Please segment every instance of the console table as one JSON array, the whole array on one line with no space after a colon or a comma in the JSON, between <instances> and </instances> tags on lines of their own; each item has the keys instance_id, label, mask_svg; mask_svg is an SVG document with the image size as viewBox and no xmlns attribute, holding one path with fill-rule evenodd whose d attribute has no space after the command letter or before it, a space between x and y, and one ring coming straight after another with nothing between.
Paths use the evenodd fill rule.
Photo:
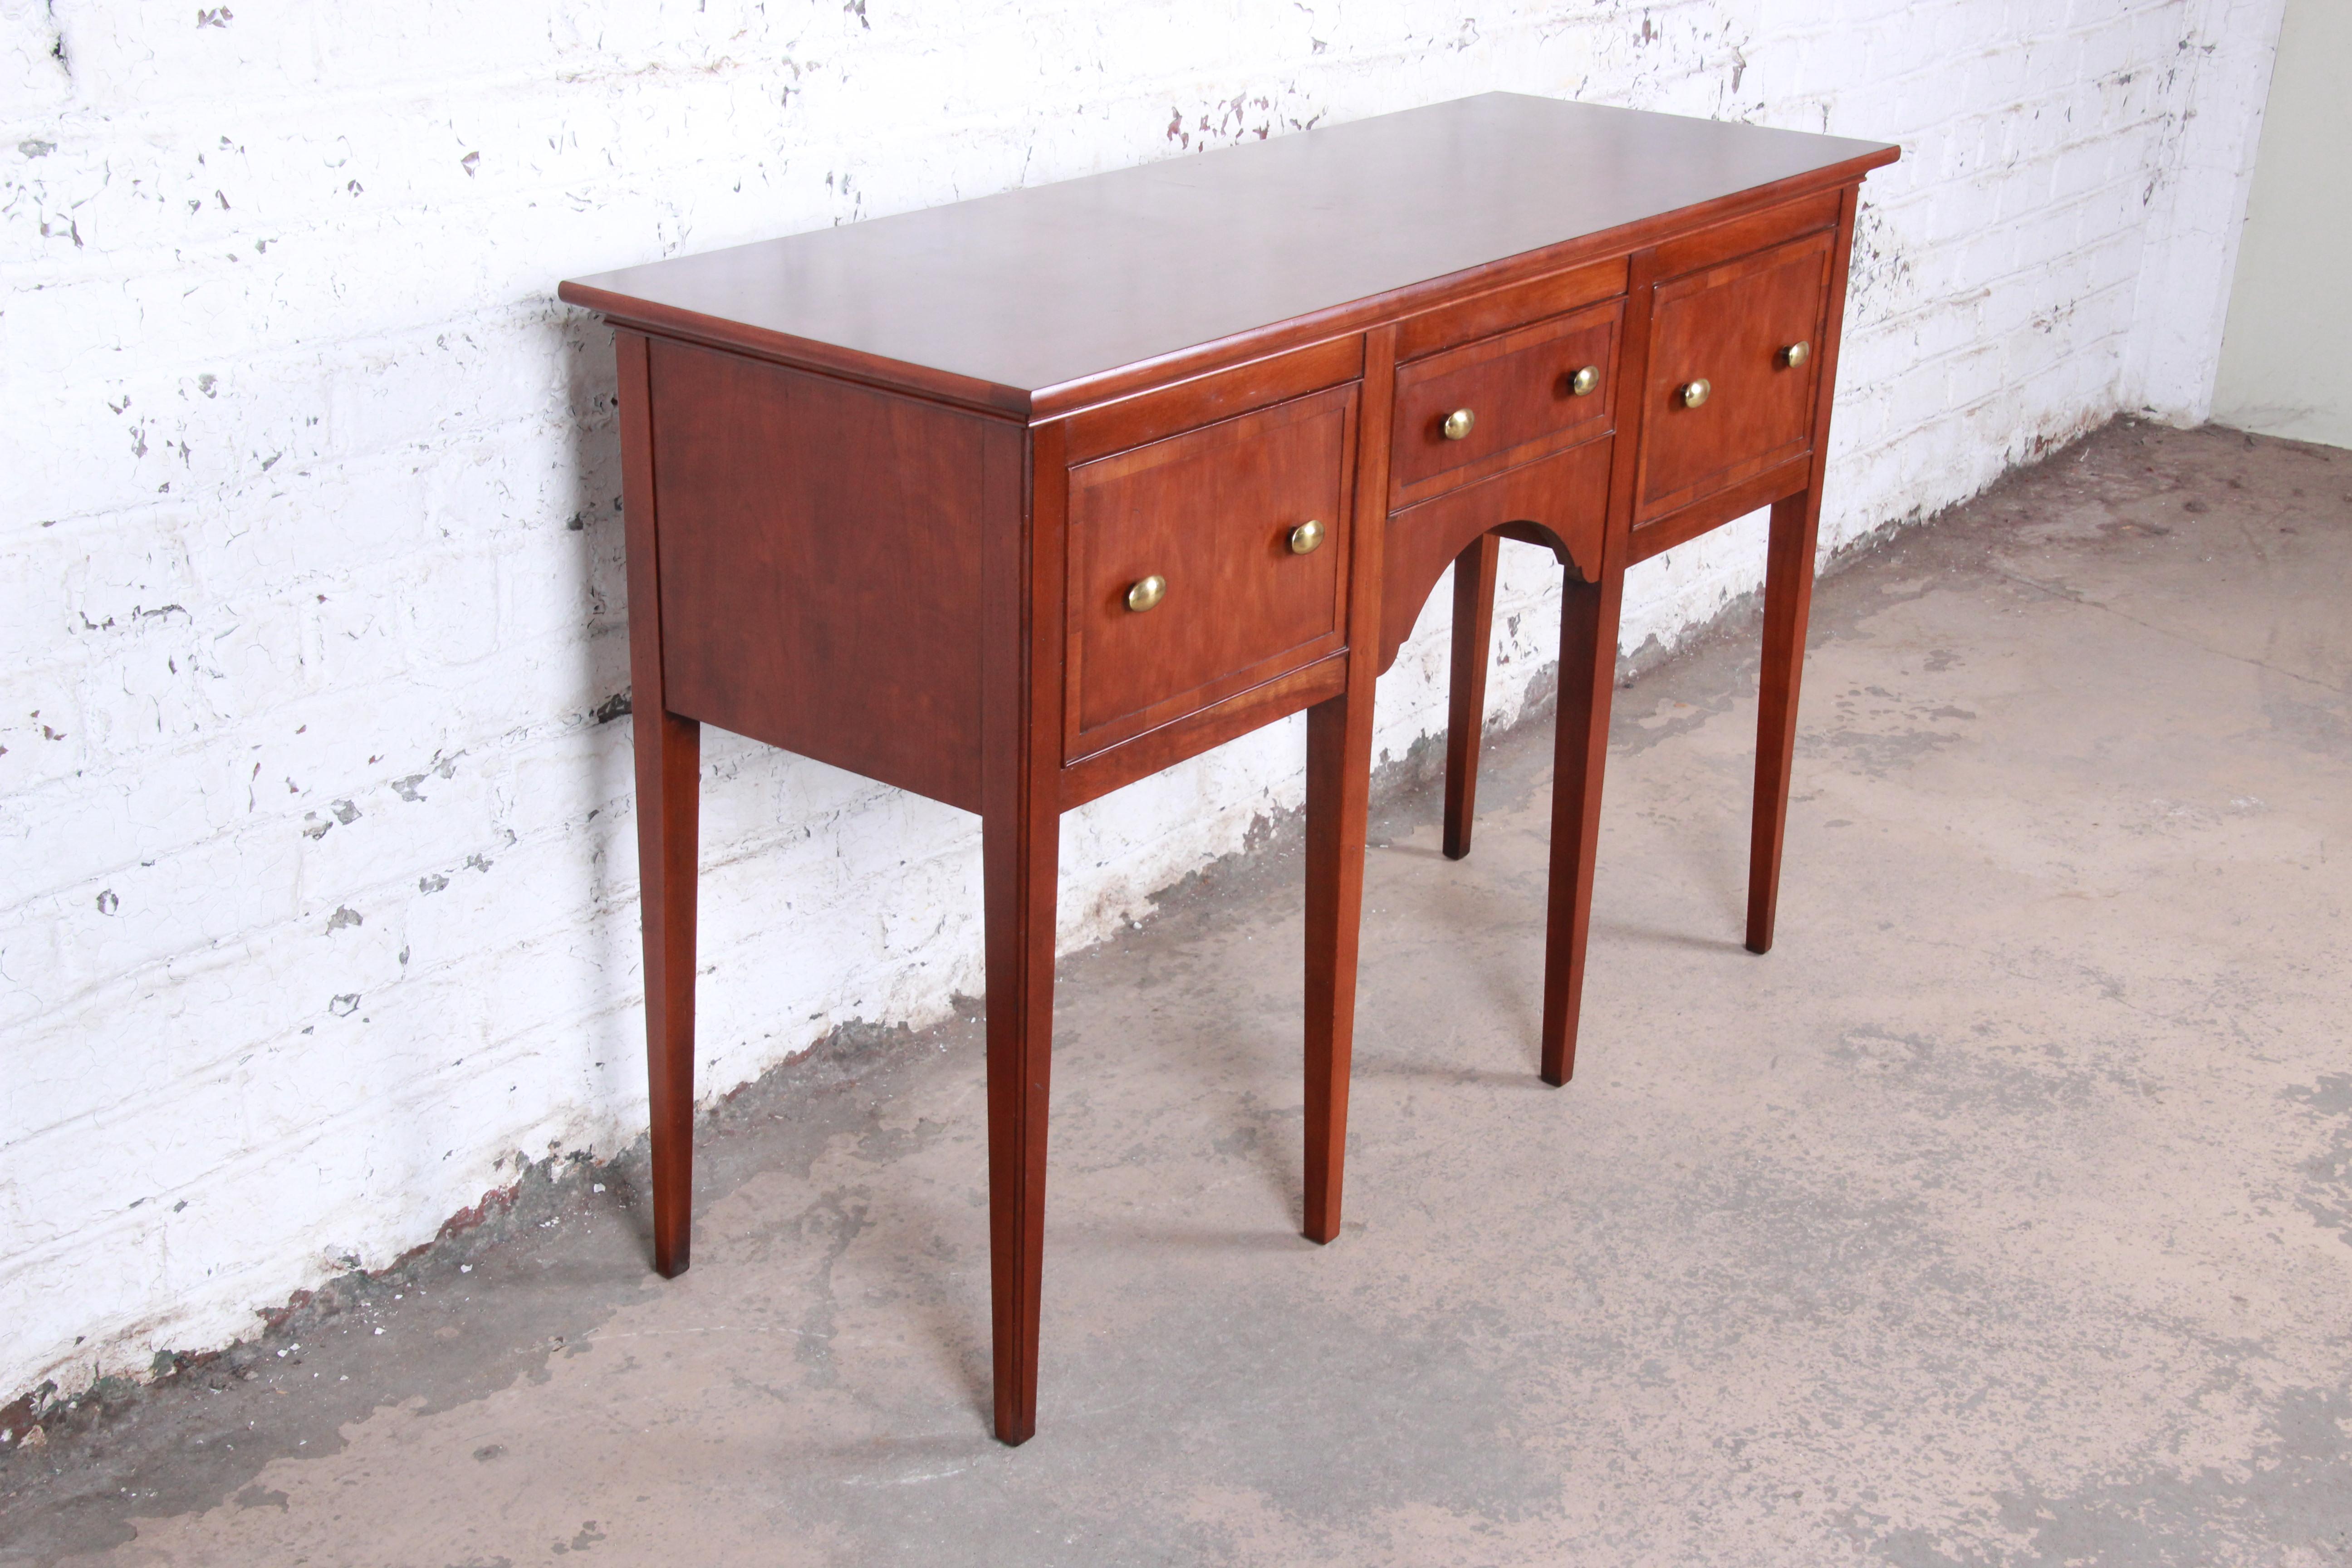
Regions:
<instances>
[{"instance_id":1,"label":"console table","mask_svg":"<svg viewBox=\"0 0 2352 1568\"><path fill-rule=\"evenodd\" d=\"M1538 542L1567 566L1541 1070L1555 1084L1571 1071L1623 574L1628 564L1758 508L1772 507L1748 945L1769 946L1843 294L1860 181L1894 146L1494 93L1192 157L564 282L560 293L616 326L651 1096L656 1267L673 1277L688 1264L699 725L708 722L980 814L983 858L995 1430L1009 1444L1034 1432L1059 814L1292 712L1307 713L1305 1234L1322 1243L1338 1235L1375 684L1449 565L1456 598L1446 849L1467 851L1497 536Z\"/></svg>"}]
</instances>

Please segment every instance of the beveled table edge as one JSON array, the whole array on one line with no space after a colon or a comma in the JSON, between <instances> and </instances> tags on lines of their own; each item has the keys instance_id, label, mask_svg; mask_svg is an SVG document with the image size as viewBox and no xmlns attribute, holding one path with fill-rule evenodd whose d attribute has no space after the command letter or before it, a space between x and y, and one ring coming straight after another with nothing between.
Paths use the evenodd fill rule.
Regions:
<instances>
[{"instance_id":1,"label":"beveled table edge","mask_svg":"<svg viewBox=\"0 0 2352 1568\"><path fill-rule=\"evenodd\" d=\"M1634 252L1668 236L1688 232L1861 181L1868 173L1899 159L1899 146L1881 143L1866 153L1785 179L1466 268L1041 388L1025 389L698 313L566 279L558 288L560 300L595 310L614 325L837 376L996 416L1039 424L1121 398L1426 310L1455 297L1507 286L1613 255Z\"/></svg>"}]
</instances>

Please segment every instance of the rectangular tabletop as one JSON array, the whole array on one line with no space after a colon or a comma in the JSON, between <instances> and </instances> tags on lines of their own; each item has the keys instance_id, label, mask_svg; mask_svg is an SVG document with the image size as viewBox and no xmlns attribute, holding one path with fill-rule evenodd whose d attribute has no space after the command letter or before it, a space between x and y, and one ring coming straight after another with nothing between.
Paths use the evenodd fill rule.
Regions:
<instances>
[{"instance_id":1,"label":"rectangular tabletop","mask_svg":"<svg viewBox=\"0 0 2352 1568\"><path fill-rule=\"evenodd\" d=\"M629 324L808 357L1023 415L1038 394L1533 252L1605 235L1637 244L1643 223L1724 198L1853 178L1896 155L1886 144L1503 93L1494 93L1204 153L624 269L563 284L562 297Z\"/></svg>"}]
</instances>

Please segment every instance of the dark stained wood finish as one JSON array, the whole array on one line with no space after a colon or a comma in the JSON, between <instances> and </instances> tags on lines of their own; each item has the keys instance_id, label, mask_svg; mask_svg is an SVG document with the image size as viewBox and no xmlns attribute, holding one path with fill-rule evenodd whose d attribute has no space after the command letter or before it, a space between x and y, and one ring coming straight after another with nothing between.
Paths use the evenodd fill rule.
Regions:
<instances>
[{"instance_id":1,"label":"dark stained wood finish","mask_svg":"<svg viewBox=\"0 0 2352 1568\"><path fill-rule=\"evenodd\" d=\"M1628 561L1775 500L1748 932L1769 945L1843 287L1860 181L1893 147L1499 94L1244 147L565 283L562 297L604 311L617 331L653 1132L656 1267L671 1275L688 1264L691 1195L695 888L699 721L709 721L980 813L986 915L988 1172L996 1432L1017 1444L1036 1430L1059 813L1287 713L1307 712L1303 1230L1325 1242L1339 1233L1375 683L1440 574L1457 563L1447 853L1468 849L1498 536L1544 543L1568 565L1541 1045L1543 1075L1560 1083L1573 1065L1622 588ZM1798 319L1806 286L1822 334L1809 381L1664 364ZM1673 374L1709 374L1736 412L1714 425L1671 428L1653 395ZM1454 397L1478 399L1479 440L1430 448L1419 424ZM1145 571L1170 578L1169 600L1141 616L1110 605ZM1570 401L1557 382L1584 362L1603 364L1603 391ZM1319 552L1289 553L1287 530L1312 515L1327 528Z\"/></svg>"},{"instance_id":2,"label":"dark stained wood finish","mask_svg":"<svg viewBox=\"0 0 2352 1568\"><path fill-rule=\"evenodd\" d=\"M1633 525L1629 564L1645 560L1806 488L1814 468L1810 453L1797 456L1738 483L1687 503L1673 511Z\"/></svg>"},{"instance_id":3,"label":"dark stained wood finish","mask_svg":"<svg viewBox=\"0 0 2352 1568\"><path fill-rule=\"evenodd\" d=\"M1748 951L1762 955L1772 945L1805 631L1808 623L1819 513L1815 491L1807 490L1780 499L1771 509L1768 548L1765 619L1759 679L1758 763L1751 816L1750 877L1745 941Z\"/></svg>"},{"instance_id":4,"label":"dark stained wood finish","mask_svg":"<svg viewBox=\"0 0 2352 1568\"><path fill-rule=\"evenodd\" d=\"M1066 756L1071 762L1325 657L1344 646L1349 521L1347 510L1355 425L1353 384L1208 426L1070 469ZM1131 586L1154 574L1166 582L1165 597L1140 613L1127 602ZM1293 553L1288 541L1296 529L1313 521L1325 530L1324 542L1307 554Z\"/></svg>"},{"instance_id":5,"label":"dark stained wood finish","mask_svg":"<svg viewBox=\"0 0 2352 1568\"><path fill-rule=\"evenodd\" d=\"M1391 505L1408 505L1458 484L1609 430L1615 405L1615 346L1622 305L1612 303L1521 328L1420 361L1399 371L1391 468ZM1453 439L1444 434L1444 420L1454 411L1471 412L1475 421L1466 436ZM1599 384L1584 395L1573 391L1575 373L1589 368L1600 373Z\"/></svg>"},{"instance_id":6,"label":"dark stained wood finish","mask_svg":"<svg viewBox=\"0 0 2352 1568\"><path fill-rule=\"evenodd\" d=\"M1849 183L1897 154L1884 144L1497 93L1076 180L638 267L565 284L562 297L627 324L1034 419L1415 312L1462 296L1622 256L1661 238Z\"/></svg>"},{"instance_id":7,"label":"dark stained wood finish","mask_svg":"<svg viewBox=\"0 0 2352 1568\"><path fill-rule=\"evenodd\" d=\"M697 347L653 342L653 486L658 516L666 696L673 710L966 809L980 807L980 523L975 473L990 422L932 404Z\"/></svg>"},{"instance_id":8,"label":"dark stained wood finish","mask_svg":"<svg viewBox=\"0 0 2352 1568\"><path fill-rule=\"evenodd\" d=\"M1818 543L1818 529L1837 358L1859 191L1852 186L1843 195L1831 270L1831 287L1813 420L1813 455L1809 484L1803 491L1775 503L1770 522L1759 716L1759 758L1752 813L1750 877L1746 946L1759 955L1769 951L1773 940L1800 689Z\"/></svg>"},{"instance_id":9,"label":"dark stained wood finish","mask_svg":"<svg viewBox=\"0 0 2352 1568\"><path fill-rule=\"evenodd\" d=\"M1449 725L1444 782L1443 854L1453 860L1465 858L1470 847L1499 553L1500 533L1489 531L1461 552L1454 561L1449 712L1464 718Z\"/></svg>"},{"instance_id":10,"label":"dark stained wood finish","mask_svg":"<svg viewBox=\"0 0 2352 1568\"><path fill-rule=\"evenodd\" d=\"M1661 240L1654 248L1655 273L1659 279L1672 279L1759 251L1838 224L1843 190L1826 189L1802 198L1738 216Z\"/></svg>"},{"instance_id":11,"label":"dark stained wood finish","mask_svg":"<svg viewBox=\"0 0 2352 1568\"><path fill-rule=\"evenodd\" d=\"M1339 1235L1377 668L1377 638L1362 637L1350 645L1346 689L1307 711L1305 920L1305 1236L1325 1245ZM1348 622L1356 627L1377 626L1384 536L1381 517L1391 454L1381 421L1368 418L1357 459ZM1368 334L1362 390L1366 405L1383 409L1393 400L1395 330L1390 327Z\"/></svg>"},{"instance_id":12,"label":"dark stained wood finish","mask_svg":"<svg viewBox=\"0 0 2352 1568\"><path fill-rule=\"evenodd\" d=\"M1573 1072L1588 946L1602 783L1622 591L1621 569L1591 584L1570 579L1563 585L1560 668L1556 727L1544 998L1539 1029L1540 1077L1554 1087L1566 1085Z\"/></svg>"},{"instance_id":13,"label":"dark stained wood finish","mask_svg":"<svg viewBox=\"0 0 2352 1568\"><path fill-rule=\"evenodd\" d=\"M1715 461L1712 473L1667 495L1668 507L1619 520L1637 487L1623 466L1612 477L1606 547L1615 557L1584 584L1570 580L1564 598L1559 731L1556 739L1553 854L1542 1044L1544 1079L1563 1085L1572 1073L1590 924L1591 893L1623 568L1769 503L1772 508L1746 945L1761 954L1772 941L1826 444L1859 186L1849 185L1830 210L1812 201L1748 216L1633 257L1623 375L1642 380L1645 355L1652 393L1638 421L1643 479L1648 481L1658 390L1685 380L1657 362L1659 355L1780 336L1802 315L1805 286L1788 281L1821 256L1811 360L1802 381L1783 363L1769 363L1790 381L1776 384L1745 365L1740 385L1767 387L1763 410L1707 438L1694 467ZM1483 698L1457 679L1451 697L1445 840L1449 855L1468 853ZM1457 589L1456 616L1491 616L1492 578ZM1707 269L1654 284L1664 260ZM1791 424L1785 405L1790 384L1801 384L1805 404ZM1402 581L1391 584L1387 626L1395 632ZM1455 668L1486 649L1468 650L1457 633ZM1738 245L1780 243L1749 257L1732 254ZM1621 466L1633 457L1635 441L1617 442ZM1681 329L1672 344L1662 336L1668 322ZM1644 334L1654 324L1662 335L1655 345Z\"/></svg>"},{"instance_id":14,"label":"dark stained wood finish","mask_svg":"<svg viewBox=\"0 0 2352 1568\"><path fill-rule=\"evenodd\" d=\"M1279 402L1357 380L1362 373L1363 343L1360 334L1352 334L1225 370L1193 377L1159 391L1127 397L1072 414L1065 419L1069 459L1074 465L1153 442Z\"/></svg>"},{"instance_id":15,"label":"dark stained wood finish","mask_svg":"<svg viewBox=\"0 0 2352 1568\"><path fill-rule=\"evenodd\" d=\"M986 1041L994 1428L1001 1441L1018 1446L1035 1431L1059 837L1058 714L1061 705L1062 493L1058 486L1024 485L1025 475L1062 470L1061 431L1050 426L1029 437L1001 425L991 428L977 479L989 522L982 563L983 628L975 651L983 672L982 838L985 911Z\"/></svg>"},{"instance_id":16,"label":"dark stained wood finish","mask_svg":"<svg viewBox=\"0 0 2352 1568\"><path fill-rule=\"evenodd\" d=\"M1065 809L1071 809L1255 730L1312 707L1345 689L1349 661L1345 649L1066 765L1061 795Z\"/></svg>"},{"instance_id":17,"label":"dark stained wood finish","mask_svg":"<svg viewBox=\"0 0 2352 1568\"><path fill-rule=\"evenodd\" d=\"M1601 535L1601 559L1583 582L1571 576L1563 588L1561 647L1556 731L1544 992L1539 1031L1540 1075L1549 1084L1563 1086L1572 1075L1584 978L1624 574L1637 468L1637 438L1620 438L1612 443L1608 515ZM1629 385L1642 385L1654 356L1654 311L1649 300L1655 275L1655 256L1644 250L1630 259L1628 318L1622 351L1622 373ZM1473 712L1468 720L1475 730L1481 716Z\"/></svg>"},{"instance_id":18,"label":"dark stained wood finish","mask_svg":"<svg viewBox=\"0 0 2352 1568\"><path fill-rule=\"evenodd\" d=\"M1801 454L1809 446L1819 374L1833 234L1824 231L1657 287L1639 515L1653 518ZM1712 393L1700 407L1685 407L1678 390L1699 377L1711 382ZM1799 367L1782 363L1782 352L1802 342L1809 355Z\"/></svg>"},{"instance_id":19,"label":"dark stained wood finish","mask_svg":"<svg viewBox=\"0 0 2352 1568\"><path fill-rule=\"evenodd\" d=\"M1588 579L1600 569L1613 442L1604 438L1505 471L1479 483L1391 514L1384 574L1379 668L1385 670L1410 633L1438 577L1479 534L1510 524L1522 524L1516 536L1547 546Z\"/></svg>"},{"instance_id":20,"label":"dark stained wood finish","mask_svg":"<svg viewBox=\"0 0 2352 1568\"><path fill-rule=\"evenodd\" d=\"M694 1115L694 997L698 826L699 724L667 710L652 457L653 429L648 342L638 332L615 332L631 623L632 701L647 1041L655 1266L665 1278L674 1278L689 1267Z\"/></svg>"},{"instance_id":21,"label":"dark stained wood finish","mask_svg":"<svg viewBox=\"0 0 2352 1568\"><path fill-rule=\"evenodd\" d=\"M1623 258L1612 258L1502 288L1486 290L1410 317L1399 323L1399 359L1401 363L1624 294L1627 271Z\"/></svg>"}]
</instances>

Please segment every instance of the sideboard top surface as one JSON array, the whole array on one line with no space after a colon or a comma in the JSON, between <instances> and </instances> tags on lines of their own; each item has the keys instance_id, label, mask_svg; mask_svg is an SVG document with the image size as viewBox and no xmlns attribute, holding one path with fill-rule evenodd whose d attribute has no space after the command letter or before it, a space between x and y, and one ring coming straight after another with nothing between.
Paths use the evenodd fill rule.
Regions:
<instances>
[{"instance_id":1,"label":"sideboard top surface","mask_svg":"<svg viewBox=\"0 0 2352 1568\"><path fill-rule=\"evenodd\" d=\"M1493 93L1225 149L605 273L563 284L562 296L627 324L778 352L813 345L813 359L902 380L1021 413L1034 395L1593 236L1638 230L1648 222L1777 184L1798 188L1859 175L1897 155L1888 144L1503 93Z\"/></svg>"}]
</instances>

